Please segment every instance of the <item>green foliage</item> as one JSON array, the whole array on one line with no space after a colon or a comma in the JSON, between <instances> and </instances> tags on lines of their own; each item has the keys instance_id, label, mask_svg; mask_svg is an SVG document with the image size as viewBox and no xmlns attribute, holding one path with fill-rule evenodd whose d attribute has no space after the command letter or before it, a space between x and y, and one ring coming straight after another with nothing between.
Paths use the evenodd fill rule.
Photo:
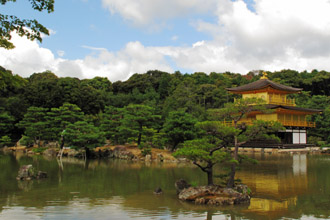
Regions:
<instances>
[{"instance_id":1,"label":"green foliage","mask_svg":"<svg viewBox=\"0 0 330 220\"><path fill-rule=\"evenodd\" d=\"M138 145L142 142L142 135L145 129L144 128L150 127L152 126L152 122L157 119L161 117L157 115L154 115L154 108L151 107L146 105L131 104L127 106L126 106L123 111L123 117L121 120L121 124L119 128L119 133L127 140L130 138L134 138Z\"/></svg>"},{"instance_id":2,"label":"green foliage","mask_svg":"<svg viewBox=\"0 0 330 220\"><path fill-rule=\"evenodd\" d=\"M188 183L193 187L197 187L198 185L197 181L192 181Z\"/></svg>"},{"instance_id":3,"label":"green foliage","mask_svg":"<svg viewBox=\"0 0 330 220\"><path fill-rule=\"evenodd\" d=\"M201 139L197 139L193 140L185 141L183 148L179 148L176 152L173 153L173 156L178 157L183 156L191 160L196 162L200 161L202 163L208 162L215 163L213 164L224 162L227 158L228 160L228 154L226 151L220 150L221 149L215 150L219 147L215 145L208 142L209 140L205 138ZM213 152L214 149L215 151Z\"/></svg>"},{"instance_id":4,"label":"green foliage","mask_svg":"<svg viewBox=\"0 0 330 220\"><path fill-rule=\"evenodd\" d=\"M39 147L41 148L34 148L33 147L32 152L37 153L42 153L48 148L44 147Z\"/></svg>"},{"instance_id":5,"label":"green foliage","mask_svg":"<svg viewBox=\"0 0 330 220\"><path fill-rule=\"evenodd\" d=\"M307 141L308 141L309 144L312 144L316 146L321 146L324 141L323 142L321 137L311 136L309 136Z\"/></svg>"},{"instance_id":6,"label":"green foliage","mask_svg":"<svg viewBox=\"0 0 330 220\"><path fill-rule=\"evenodd\" d=\"M262 99L253 98L249 98L241 99L243 98L239 99L236 99L235 102L231 103L226 103L224 107L225 108L217 109L210 109L209 108L208 113L211 119L216 120L223 121L225 120L234 122L234 126L237 127L237 123L245 117L249 113L253 111L269 112L269 110L267 110L265 106L265 101Z\"/></svg>"},{"instance_id":7,"label":"green foliage","mask_svg":"<svg viewBox=\"0 0 330 220\"><path fill-rule=\"evenodd\" d=\"M238 137L239 141L244 143L255 139L262 140L273 140L279 142L281 142L280 141L279 137L278 137L274 134L280 130L281 130L285 129L280 122L273 121L254 120L252 125L248 126L242 131Z\"/></svg>"},{"instance_id":8,"label":"green foliage","mask_svg":"<svg viewBox=\"0 0 330 220\"><path fill-rule=\"evenodd\" d=\"M240 146L252 140L257 139L275 140L279 141L279 139L274 133L284 129L282 125L278 122L268 121L254 120L252 125L247 126L245 123L238 123L250 113L254 111L260 111L266 113L270 111L266 109L265 101L261 99L251 98L245 99L238 99L233 103L227 103L224 108L220 109L213 109L208 111L211 118L221 121L229 120L233 126L233 128L237 129L236 134L233 135L233 146L235 147L233 157L230 161L231 165L231 172L230 177L228 180L227 187L233 187L235 183L236 166L238 166L242 161L238 153L238 150Z\"/></svg>"},{"instance_id":9,"label":"green foliage","mask_svg":"<svg viewBox=\"0 0 330 220\"><path fill-rule=\"evenodd\" d=\"M151 155L151 146L145 143L140 143L142 144L138 145L138 147L141 151L142 156Z\"/></svg>"},{"instance_id":10,"label":"green foliage","mask_svg":"<svg viewBox=\"0 0 330 220\"><path fill-rule=\"evenodd\" d=\"M154 147L162 148L165 146L175 149L183 145L184 141L202 137L206 135L202 127L194 126L199 121L205 121L207 117L206 111L212 115L207 120L232 120L237 121L236 127L240 133L237 137L237 145L242 144L250 139L253 135L263 138L276 139L274 134L263 134L267 126L251 127L238 123L249 112L256 110L265 111L262 101L254 100L240 100L236 95L227 93L226 88L239 86L259 79L261 75L255 72L251 72L245 76L235 73L213 73L207 74L199 72L191 74L182 74L178 71L172 74L155 70L142 74L135 74L125 81L111 82L106 78L98 77L83 80L67 77L62 78L49 71L32 74L27 80L12 74L10 70L0 67L0 136L8 135L15 143L23 134L35 143L40 139L48 141L58 140L62 131L70 124L80 121L87 121L100 129L113 144L132 142L149 143ZM309 136L320 138L328 144L330 135L328 117L330 105L330 73L325 71L299 72L291 70L283 70L276 72L267 72L270 79L283 84L305 89L302 93L291 95L296 100L297 106L318 109L325 109L324 114L310 116L310 120L317 122L317 127L309 130ZM33 122L33 117L24 117L27 113L31 113L28 107L46 108L44 119ZM140 109L132 110L132 106L147 106L146 109ZM308 143L318 143L319 139L310 138ZM40 127L45 127L37 135L35 134ZM232 146L234 142L223 140ZM252 107L248 106L254 102L258 103Z\"/></svg>"},{"instance_id":11,"label":"green foliage","mask_svg":"<svg viewBox=\"0 0 330 220\"><path fill-rule=\"evenodd\" d=\"M69 124L66 129L64 133L65 142L66 146L67 146L75 148L94 148L103 145L105 142L105 137L103 132L102 132L96 127L94 125L84 121L78 121L73 124Z\"/></svg>"},{"instance_id":12,"label":"green foliage","mask_svg":"<svg viewBox=\"0 0 330 220\"><path fill-rule=\"evenodd\" d=\"M197 128L198 127L204 132L201 134L201 138L187 141L184 142L184 146L176 151L172 156L179 157L184 157L190 160L203 171L207 173L208 177L208 183L209 185L213 184L213 166L216 164L224 164L229 162L233 162L230 152L226 150L230 142L234 137L237 133L237 129L231 127L225 126L218 122L214 121L206 121L195 124Z\"/></svg>"},{"instance_id":13,"label":"green foliage","mask_svg":"<svg viewBox=\"0 0 330 220\"><path fill-rule=\"evenodd\" d=\"M203 121L205 122L200 122L196 124L196 127L200 129L204 132L204 136L207 137L209 142L217 145L221 145L227 147L232 147L234 142L234 137L238 135L240 131L240 130L233 127L224 125L222 122L216 121Z\"/></svg>"},{"instance_id":14,"label":"green foliage","mask_svg":"<svg viewBox=\"0 0 330 220\"><path fill-rule=\"evenodd\" d=\"M105 106L105 111L102 115L102 117L100 125L100 130L104 132L107 139L112 141L115 144L120 143L119 130L121 123L121 119L123 116L123 109L119 108L116 108L112 106Z\"/></svg>"},{"instance_id":15,"label":"green foliage","mask_svg":"<svg viewBox=\"0 0 330 220\"><path fill-rule=\"evenodd\" d=\"M321 115L317 115L315 118L316 125L317 127L316 129L318 136L322 137L322 139L328 143L330 143L330 106L323 111Z\"/></svg>"},{"instance_id":16,"label":"green foliage","mask_svg":"<svg viewBox=\"0 0 330 220\"><path fill-rule=\"evenodd\" d=\"M37 39L38 41L42 42L41 33L49 35L48 29L42 25L36 20L19 19L19 18L13 15L6 15L0 14L0 47L7 49L13 49L15 46L10 41L12 36L12 32L15 31L21 36L25 36L31 40ZM41 11L45 10L49 13L54 12L54 0L30 0L31 5L34 10ZM4 5L9 2L16 2L16 0L1 0L0 3Z\"/></svg>"},{"instance_id":17,"label":"green foliage","mask_svg":"<svg viewBox=\"0 0 330 220\"><path fill-rule=\"evenodd\" d=\"M21 139L20 138L20 143L21 145L29 147L34 144L34 140L27 136L23 135Z\"/></svg>"},{"instance_id":18,"label":"green foliage","mask_svg":"<svg viewBox=\"0 0 330 220\"><path fill-rule=\"evenodd\" d=\"M39 143L47 133L47 129L46 114L48 110L49 109L38 107L31 107L29 108L28 108L27 112L24 116L23 120L18 123L17 126L21 128L25 129L24 133L29 139L34 140L34 144L39 144Z\"/></svg>"},{"instance_id":19,"label":"green foliage","mask_svg":"<svg viewBox=\"0 0 330 220\"><path fill-rule=\"evenodd\" d=\"M167 141L171 146L172 151L175 150L179 143L182 143L187 140L191 140L195 138L198 131L194 125L196 124L197 120L190 114L182 110L178 110L180 111L176 111L170 112L164 123L162 132L164 133L167 140Z\"/></svg>"},{"instance_id":20,"label":"green foliage","mask_svg":"<svg viewBox=\"0 0 330 220\"><path fill-rule=\"evenodd\" d=\"M153 132L152 139L152 141L151 141L154 148L164 149L166 142L165 133L159 132Z\"/></svg>"},{"instance_id":21,"label":"green foliage","mask_svg":"<svg viewBox=\"0 0 330 220\"><path fill-rule=\"evenodd\" d=\"M21 77L17 75L13 75L11 71L7 70L4 68L0 66L0 97L8 97L12 95L18 94L18 93L22 92L23 87L26 85L27 81Z\"/></svg>"},{"instance_id":22,"label":"green foliage","mask_svg":"<svg viewBox=\"0 0 330 220\"><path fill-rule=\"evenodd\" d=\"M3 135L10 134L14 127L14 117L13 117L7 112L5 112L3 108L0 108L0 135Z\"/></svg>"},{"instance_id":23,"label":"green foliage","mask_svg":"<svg viewBox=\"0 0 330 220\"><path fill-rule=\"evenodd\" d=\"M10 146L8 145L10 145L12 140L11 139L9 136L2 136L0 139L0 147Z\"/></svg>"},{"instance_id":24,"label":"green foliage","mask_svg":"<svg viewBox=\"0 0 330 220\"><path fill-rule=\"evenodd\" d=\"M196 91L197 91L197 87L193 79L189 78L185 78L187 79L182 80L178 86L175 89L172 94L165 100L164 107L164 115L172 111L176 111L184 108L186 112L191 114L195 116L196 117L198 116L203 117L204 110L205 110L202 106L198 104L198 99Z\"/></svg>"}]
</instances>

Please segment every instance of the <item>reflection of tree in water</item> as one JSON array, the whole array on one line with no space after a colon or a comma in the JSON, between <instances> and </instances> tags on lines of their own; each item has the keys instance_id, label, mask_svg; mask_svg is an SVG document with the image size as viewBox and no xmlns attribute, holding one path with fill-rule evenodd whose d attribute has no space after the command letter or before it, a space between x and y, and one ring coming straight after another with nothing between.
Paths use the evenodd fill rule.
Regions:
<instances>
[{"instance_id":1,"label":"reflection of tree in water","mask_svg":"<svg viewBox=\"0 0 330 220\"><path fill-rule=\"evenodd\" d=\"M179 200L174 189L172 190L164 190L164 193L161 195L154 195L152 190L142 192L129 195L125 197L122 203L123 210L136 210L135 212L150 216L162 216L165 214L170 215L172 219L180 218L180 216L190 215L197 216L205 216L207 220L212 219L212 218L217 219L216 216L223 216L230 217L227 219L235 219L235 217L242 216L241 212L248 208L249 204L243 204L235 206L225 205L227 206L217 206L197 205L193 203ZM131 218L135 217L133 213Z\"/></svg>"},{"instance_id":2,"label":"reflection of tree in water","mask_svg":"<svg viewBox=\"0 0 330 220\"><path fill-rule=\"evenodd\" d=\"M178 201L174 187L174 182L182 177L189 182L197 180L204 180L204 174L194 167L185 166L176 164L152 164L148 166L143 163L138 163L116 160L88 160L87 164L82 160L63 158L63 171L56 160L47 160L40 158L22 157L18 160L13 155L0 156L0 213L4 206L11 206L34 207L43 210L50 205L48 201L61 201L52 205L56 206L69 207L72 202L87 198L88 206L100 206L105 207L109 204L115 203L120 205L120 209L127 213L133 210L137 214L143 214L170 215L174 218L179 217L193 216L203 217L203 219L217 219L225 216L228 219L238 219L242 218L253 219L277 219L285 217L299 218L303 215L329 217L329 204L330 178L328 174L329 160L320 160L325 157L313 155L308 157L305 176L293 174L292 159L280 156L274 157L266 157L258 166L251 169L239 171L239 177L253 189L255 199L263 199L269 201L281 201L282 193L286 191L288 195L295 194L297 199L285 212L275 211L277 212L265 211L258 213L258 207L254 208L254 204L242 206L209 207ZM16 178L19 167L25 164L32 164L49 174L49 178L39 181L33 180L33 186L25 185L19 186ZM165 193L160 196L154 196L153 191L156 187L161 187ZM271 182L275 178L279 192L273 193ZM261 189L257 180L263 180ZM285 188L289 184L290 191ZM206 184L202 181L197 184ZM305 177L308 184L304 182ZM265 201L259 204L264 205Z\"/></svg>"},{"instance_id":3,"label":"reflection of tree in water","mask_svg":"<svg viewBox=\"0 0 330 220\"><path fill-rule=\"evenodd\" d=\"M18 180L17 183L18 181L18 187L19 189L24 191L25 192L30 192L28 191L32 190L34 181L33 180L27 181L22 181Z\"/></svg>"}]
</instances>

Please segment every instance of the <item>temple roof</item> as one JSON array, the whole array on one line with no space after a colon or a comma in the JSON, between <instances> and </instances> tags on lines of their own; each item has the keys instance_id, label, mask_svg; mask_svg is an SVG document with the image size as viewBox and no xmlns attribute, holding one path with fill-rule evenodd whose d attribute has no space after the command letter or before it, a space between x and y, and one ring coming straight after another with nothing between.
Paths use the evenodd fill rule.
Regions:
<instances>
[{"instance_id":1,"label":"temple roof","mask_svg":"<svg viewBox=\"0 0 330 220\"><path fill-rule=\"evenodd\" d=\"M268 104L267 107L269 109L274 109L281 108L289 110L300 111L306 112L317 113L321 113L322 111L323 110L315 109L311 109L299 107L291 106L278 105Z\"/></svg>"},{"instance_id":2,"label":"temple roof","mask_svg":"<svg viewBox=\"0 0 330 220\"><path fill-rule=\"evenodd\" d=\"M271 87L277 90L285 91L291 93L296 93L302 90L301 88L296 88L276 83L268 79L264 79L266 78L241 86L232 88L226 88L227 91L234 92L242 92L258 90L263 89L270 86Z\"/></svg>"}]
</instances>

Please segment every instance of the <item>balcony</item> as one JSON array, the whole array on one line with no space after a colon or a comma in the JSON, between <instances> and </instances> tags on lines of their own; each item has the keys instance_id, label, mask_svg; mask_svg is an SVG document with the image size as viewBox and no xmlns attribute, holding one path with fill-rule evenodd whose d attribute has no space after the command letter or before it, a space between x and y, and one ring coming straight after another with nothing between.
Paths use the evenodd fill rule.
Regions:
<instances>
[{"instance_id":1,"label":"balcony","mask_svg":"<svg viewBox=\"0 0 330 220\"><path fill-rule=\"evenodd\" d=\"M316 126L315 122L303 121L284 120L282 120L278 119L277 121L281 123L283 126L298 127L316 127ZM252 120L242 120L244 121L239 121L238 124L240 124L244 123L248 125L252 125L253 124ZM223 121L222 123L227 126L234 126L234 122L232 121Z\"/></svg>"},{"instance_id":2,"label":"balcony","mask_svg":"<svg viewBox=\"0 0 330 220\"><path fill-rule=\"evenodd\" d=\"M296 106L295 101L295 99L290 99L285 97L287 96L274 95L270 95L266 97L264 96L262 96L259 98L265 100L266 104L280 105L289 106ZM237 102L237 99L234 98L234 102ZM250 98L252 97L247 97Z\"/></svg>"},{"instance_id":3,"label":"balcony","mask_svg":"<svg viewBox=\"0 0 330 220\"><path fill-rule=\"evenodd\" d=\"M296 106L295 101L295 99L288 99L285 97L270 96L269 95L268 104L280 105L291 106Z\"/></svg>"},{"instance_id":4,"label":"balcony","mask_svg":"<svg viewBox=\"0 0 330 220\"><path fill-rule=\"evenodd\" d=\"M315 122L303 121L286 120L279 120L281 119L277 120L284 126L300 127L316 127L316 123Z\"/></svg>"}]
</instances>

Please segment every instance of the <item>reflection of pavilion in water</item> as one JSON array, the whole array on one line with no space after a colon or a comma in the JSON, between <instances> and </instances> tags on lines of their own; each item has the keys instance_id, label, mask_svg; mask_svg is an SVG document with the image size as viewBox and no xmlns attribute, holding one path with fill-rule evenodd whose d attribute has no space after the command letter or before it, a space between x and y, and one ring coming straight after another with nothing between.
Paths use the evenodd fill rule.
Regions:
<instances>
[{"instance_id":1,"label":"reflection of pavilion in water","mask_svg":"<svg viewBox=\"0 0 330 220\"><path fill-rule=\"evenodd\" d=\"M251 212L263 216L267 215L269 219L279 217L289 212L288 208L296 206L298 195L305 194L308 188L307 169L307 158L306 154L293 154L292 169L280 166L279 162L269 161L271 162L263 161L262 166L268 168L261 170L257 168L251 172L238 173L238 177L246 184L250 187L253 193L250 205L247 211L247 213ZM269 167L273 167L271 172L269 172Z\"/></svg>"}]
</instances>

